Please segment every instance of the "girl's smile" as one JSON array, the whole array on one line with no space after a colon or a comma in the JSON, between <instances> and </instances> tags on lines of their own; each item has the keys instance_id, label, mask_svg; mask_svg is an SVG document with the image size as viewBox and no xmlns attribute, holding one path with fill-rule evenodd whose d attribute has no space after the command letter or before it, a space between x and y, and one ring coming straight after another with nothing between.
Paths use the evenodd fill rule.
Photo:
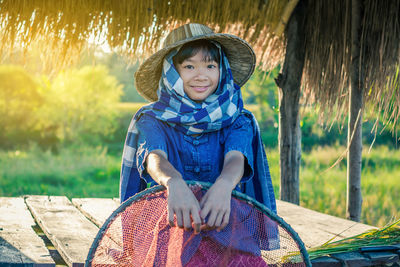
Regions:
<instances>
[{"instance_id":1,"label":"girl's smile","mask_svg":"<svg viewBox=\"0 0 400 267\"><path fill-rule=\"evenodd\" d=\"M183 82L184 90L188 97L194 101L199 102L203 101L209 96L214 93L218 86L219 82L219 64L213 60L209 61L202 49L194 55L184 60L181 64L177 64L176 68Z\"/></svg>"}]
</instances>

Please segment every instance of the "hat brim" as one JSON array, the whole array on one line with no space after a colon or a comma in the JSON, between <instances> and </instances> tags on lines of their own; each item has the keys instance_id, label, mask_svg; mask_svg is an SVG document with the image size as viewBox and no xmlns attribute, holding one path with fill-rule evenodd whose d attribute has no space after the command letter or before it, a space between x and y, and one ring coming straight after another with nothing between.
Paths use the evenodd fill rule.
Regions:
<instances>
[{"instance_id":1,"label":"hat brim","mask_svg":"<svg viewBox=\"0 0 400 267\"><path fill-rule=\"evenodd\" d=\"M234 80L237 85L242 86L251 76L254 70L256 62L256 58L253 50L249 44L237 36L219 33L213 33L204 35L196 36L179 41L158 51L142 63L135 74L135 83L137 91L146 99L150 101L155 101L158 99L157 92L164 58L171 50L176 48L189 42L201 39L205 39L215 41L221 44L228 59Z\"/></svg>"}]
</instances>

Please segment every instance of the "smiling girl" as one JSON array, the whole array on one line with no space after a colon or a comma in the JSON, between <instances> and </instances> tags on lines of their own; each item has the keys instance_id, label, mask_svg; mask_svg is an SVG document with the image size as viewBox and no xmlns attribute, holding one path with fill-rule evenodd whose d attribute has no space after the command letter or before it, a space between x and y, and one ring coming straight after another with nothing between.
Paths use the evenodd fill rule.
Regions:
<instances>
[{"instance_id":1,"label":"smiling girl","mask_svg":"<svg viewBox=\"0 0 400 267\"><path fill-rule=\"evenodd\" d=\"M267 162L257 123L253 115L244 109L240 88L249 78L254 70L255 62L254 52L246 42L236 36L214 33L208 27L198 24L187 24L174 30L168 35L163 49L154 54L142 64L136 74L136 88L145 97L154 102L139 110L130 124L124 148L120 187L121 202L145 188L147 184L160 184L166 187L168 194L168 220L171 227L177 226L198 235L202 231L222 231L229 222L231 206L231 192L235 189L247 194L276 212L275 200ZM213 183L211 187L199 202L184 180L193 180Z\"/></svg>"},{"instance_id":2,"label":"smiling girl","mask_svg":"<svg viewBox=\"0 0 400 267\"><path fill-rule=\"evenodd\" d=\"M174 64L183 82L184 91L191 100L198 102L204 101L209 95L214 93L219 83L219 57L217 53L218 52L216 47L207 41L203 40L200 40L184 45L181 50L173 59Z\"/></svg>"}]
</instances>

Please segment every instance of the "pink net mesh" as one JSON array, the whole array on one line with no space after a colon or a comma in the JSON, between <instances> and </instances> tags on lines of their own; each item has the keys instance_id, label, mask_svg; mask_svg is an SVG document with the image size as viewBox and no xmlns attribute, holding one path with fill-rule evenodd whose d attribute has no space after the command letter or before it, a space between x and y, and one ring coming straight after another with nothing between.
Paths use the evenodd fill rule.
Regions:
<instances>
[{"instance_id":1,"label":"pink net mesh","mask_svg":"<svg viewBox=\"0 0 400 267\"><path fill-rule=\"evenodd\" d=\"M145 195L139 200L133 202L110 220L95 248L92 248L92 255L88 256L89 265L98 266L197 266L306 266L298 244L288 232L275 221L258 209L244 201L236 198L232 198L230 221L227 227L219 232L214 230L204 231L197 235L190 231L185 231L177 227L170 227L168 223L167 210L167 191L162 191ZM204 195L205 190L196 185L191 187L198 200Z\"/></svg>"}]
</instances>

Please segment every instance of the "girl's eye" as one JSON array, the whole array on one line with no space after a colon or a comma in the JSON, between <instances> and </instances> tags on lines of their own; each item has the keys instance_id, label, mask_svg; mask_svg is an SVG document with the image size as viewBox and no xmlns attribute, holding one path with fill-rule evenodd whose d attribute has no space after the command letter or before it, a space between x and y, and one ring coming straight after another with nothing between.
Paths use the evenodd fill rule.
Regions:
<instances>
[{"instance_id":1,"label":"girl's eye","mask_svg":"<svg viewBox=\"0 0 400 267\"><path fill-rule=\"evenodd\" d=\"M211 69L216 68L218 67L214 64L209 64L211 65L206 66Z\"/></svg>"},{"instance_id":2,"label":"girl's eye","mask_svg":"<svg viewBox=\"0 0 400 267\"><path fill-rule=\"evenodd\" d=\"M192 65L185 65L184 68L188 69L192 69L195 67Z\"/></svg>"}]
</instances>

